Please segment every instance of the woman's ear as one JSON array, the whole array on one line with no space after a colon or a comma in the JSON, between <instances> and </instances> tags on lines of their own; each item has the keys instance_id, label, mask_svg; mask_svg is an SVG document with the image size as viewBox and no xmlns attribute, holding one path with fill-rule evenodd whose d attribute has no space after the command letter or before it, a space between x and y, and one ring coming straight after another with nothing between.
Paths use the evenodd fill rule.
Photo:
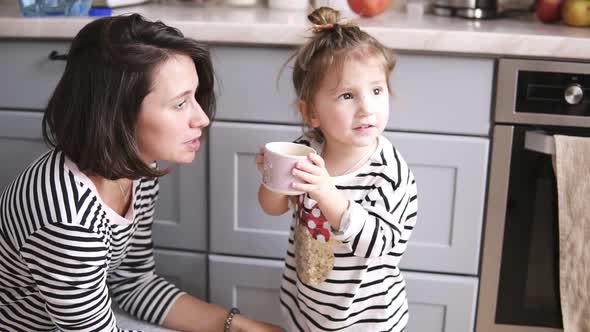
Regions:
<instances>
[{"instance_id":1,"label":"woman's ear","mask_svg":"<svg viewBox=\"0 0 590 332\"><path fill-rule=\"evenodd\" d=\"M313 111L312 107L309 104L302 100L298 100L298 109L304 121L304 123L310 127L315 128L319 127L320 122L319 121L319 120Z\"/></svg>"}]
</instances>

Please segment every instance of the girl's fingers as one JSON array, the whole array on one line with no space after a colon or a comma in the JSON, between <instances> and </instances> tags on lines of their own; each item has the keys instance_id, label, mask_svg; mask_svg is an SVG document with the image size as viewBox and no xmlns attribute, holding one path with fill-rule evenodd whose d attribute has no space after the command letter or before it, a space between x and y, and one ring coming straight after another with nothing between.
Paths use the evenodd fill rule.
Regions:
<instances>
[{"instance_id":1,"label":"girl's fingers","mask_svg":"<svg viewBox=\"0 0 590 332\"><path fill-rule=\"evenodd\" d=\"M309 162L303 161L301 161L296 164L296 169L298 169L317 176L321 175L322 171L318 166Z\"/></svg>"},{"instance_id":2,"label":"girl's fingers","mask_svg":"<svg viewBox=\"0 0 590 332\"><path fill-rule=\"evenodd\" d=\"M303 183L293 183L290 185L294 188L293 189L306 192L311 192L315 190L316 189L316 185L315 184Z\"/></svg>"},{"instance_id":3,"label":"girl's fingers","mask_svg":"<svg viewBox=\"0 0 590 332\"><path fill-rule=\"evenodd\" d=\"M292 170L292 174L303 181L309 183L313 183L317 182L317 176L314 175L304 171L295 168Z\"/></svg>"},{"instance_id":4,"label":"girl's fingers","mask_svg":"<svg viewBox=\"0 0 590 332\"><path fill-rule=\"evenodd\" d=\"M323 168L325 167L325 163L323 159L319 154L315 153L311 153L308 155L308 159L310 160L316 165L321 168Z\"/></svg>"}]
</instances>

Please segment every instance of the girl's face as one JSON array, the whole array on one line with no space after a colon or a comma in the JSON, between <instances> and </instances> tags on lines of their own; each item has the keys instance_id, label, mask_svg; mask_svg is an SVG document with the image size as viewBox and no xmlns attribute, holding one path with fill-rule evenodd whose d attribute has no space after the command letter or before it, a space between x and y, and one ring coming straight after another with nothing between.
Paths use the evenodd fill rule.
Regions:
<instances>
[{"instance_id":1,"label":"girl's face","mask_svg":"<svg viewBox=\"0 0 590 332\"><path fill-rule=\"evenodd\" d=\"M306 110L308 125L314 128L320 128L328 145L334 148L350 149L352 147L365 147L374 144L376 137L382 133L388 121L389 109L389 94L386 74L383 68L383 62L379 57L373 56L366 58L351 58L345 62L340 75L335 69L329 69L314 97L312 108Z\"/></svg>"},{"instance_id":2,"label":"girl's face","mask_svg":"<svg viewBox=\"0 0 590 332\"><path fill-rule=\"evenodd\" d=\"M159 160L177 163L188 163L192 162L200 146L200 139L203 128L209 125L209 119L194 97L199 84L199 78L193 61L189 56L180 54L173 54L167 61L156 67L152 76L152 89L144 99L141 106L136 127L136 140L141 158L147 163Z\"/></svg>"}]
</instances>

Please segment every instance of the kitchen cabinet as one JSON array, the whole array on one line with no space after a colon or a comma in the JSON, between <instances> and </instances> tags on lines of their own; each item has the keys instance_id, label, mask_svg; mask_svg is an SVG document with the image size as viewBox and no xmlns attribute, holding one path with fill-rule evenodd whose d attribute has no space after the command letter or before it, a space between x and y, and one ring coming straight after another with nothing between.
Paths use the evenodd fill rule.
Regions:
<instances>
[{"instance_id":1,"label":"kitchen cabinet","mask_svg":"<svg viewBox=\"0 0 590 332\"><path fill-rule=\"evenodd\" d=\"M156 263L156 272L161 276L165 278L187 292L201 299L207 300L207 259L206 254L183 251L156 248L154 251L154 256Z\"/></svg>"},{"instance_id":2,"label":"kitchen cabinet","mask_svg":"<svg viewBox=\"0 0 590 332\"><path fill-rule=\"evenodd\" d=\"M207 232L207 180L206 159L207 144L204 140L201 146L201 153L197 154L193 162L186 165L171 165L160 162L159 167L171 167L171 172L159 179L160 190L155 212L155 220L153 230L154 244L159 247L203 252L207 250L208 237Z\"/></svg>"},{"instance_id":3,"label":"kitchen cabinet","mask_svg":"<svg viewBox=\"0 0 590 332\"><path fill-rule=\"evenodd\" d=\"M5 109L42 110L46 107L47 103L65 68L65 61L49 59L49 55L52 51L56 51L60 54L65 54L69 48L69 42L59 41L0 41L0 87L0 107Z\"/></svg>"},{"instance_id":4,"label":"kitchen cabinet","mask_svg":"<svg viewBox=\"0 0 590 332\"><path fill-rule=\"evenodd\" d=\"M390 118L386 129L394 130L488 136L490 129L490 114L494 66L494 59L476 58L400 53L391 78ZM218 116L218 120L292 124L300 123L295 107L296 101L291 81L292 63L283 66L292 54L293 48L271 48L215 46L212 52L216 72L219 78L220 90Z\"/></svg>"},{"instance_id":5,"label":"kitchen cabinet","mask_svg":"<svg viewBox=\"0 0 590 332\"><path fill-rule=\"evenodd\" d=\"M406 276L411 318L407 331L426 332L472 332L477 298L480 244L488 164L490 117L494 65L494 59L412 54L400 54L391 81L393 93L390 102L390 118L385 134L400 151L414 171L418 185L419 207L417 226L400 265ZM294 107L295 99L290 82L291 66L282 67L292 52L290 48L215 46L212 51L221 89L217 119L211 129L209 156L210 235L209 276L211 301L227 307L239 305L245 313L264 320L275 321L278 314L277 296L282 267L282 258L286 250L290 214L276 217L266 216L258 206L257 193L260 177L255 165L255 156L261 146L270 141L291 141L301 134L300 120Z\"/></svg>"},{"instance_id":6,"label":"kitchen cabinet","mask_svg":"<svg viewBox=\"0 0 590 332\"><path fill-rule=\"evenodd\" d=\"M47 150L42 138L41 129L41 122L43 114L39 112L24 112L8 110L0 110L0 152L2 155L2 161L0 164L0 193L9 185L22 170Z\"/></svg>"},{"instance_id":7,"label":"kitchen cabinet","mask_svg":"<svg viewBox=\"0 0 590 332\"><path fill-rule=\"evenodd\" d=\"M487 167L488 140L484 138L444 135L386 132L385 136L397 147L414 172L418 183L419 209L418 223L400 267L415 270L477 275ZM211 208L211 251L217 253L282 258L286 251L290 213L277 217L267 216L259 207L257 198L260 176L255 165L255 155L264 143L275 140L291 141L301 134L300 126L271 125L228 122L216 122L211 128L210 173L211 184L209 193ZM227 139L238 136L239 140Z\"/></svg>"},{"instance_id":8,"label":"kitchen cabinet","mask_svg":"<svg viewBox=\"0 0 590 332\"><path fill-rule=\"evenodd\" d=\"M282 276L283 262L279 260L257 259L228 256L210 255L209 260L210 298L211 302L224 307L239 307L242 313L248 316L278 324L282 323L278 285L281 281ZM478 283L475 277L452 276L413 272L403 272L406 282L410 318L406 331L411 332L466 331L473 331L476 303L477 287Z\"/></svg>"}]
</instances>

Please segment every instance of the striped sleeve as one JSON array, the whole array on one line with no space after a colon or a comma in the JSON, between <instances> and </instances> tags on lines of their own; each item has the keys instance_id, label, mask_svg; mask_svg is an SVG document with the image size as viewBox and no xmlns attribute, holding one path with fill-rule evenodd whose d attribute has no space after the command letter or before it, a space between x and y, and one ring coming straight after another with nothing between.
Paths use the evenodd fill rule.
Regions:
<instances>
[{"instance_id":1,"label":"striped sleeve","mask_svg":"<svg viewBox=\"0 0 590 332\"><path fill-rule=\"evenodd\" d=\"M354 255L367 258L388 255L401 256L405 250L406 246L414 227L416 221L417 203L416 185L413 175L405 164L398 174L395 181L385 173L364 174L368 176L374 176L376 180L362 201L352 202L343 217L342 224L349 225L340 232L335 233L335 238L344 242Z\"/></svg>"},{"instance_id":2,"label":"striped sleeve","mask_svg":"<svg viewBox=\"0 0 590 332\"><path fill-rule=\"evenodd\" d=\"M151 232L153 217L153 206L148 215L138 220L139 224L132 238L126 255L119 267L109 276L109 283L113 296L120 307L128 313L142 320L155 324L161 325L170 309L178 297L185 293L161 277L157 276L155 272L155 261L153 255L153 245Z\"/></svg>"},{"instance_id":3,"label":"striped sleeve","mask_svg":"<svg viewBox=\"0 0 590 332\"><path fill-rule=\"evenodd\" d=\"M41 295L45 301L47 312L60 331L124 331L116 328L116 320L112 310L106 281L108 252L104 243L97 234L82 226L62 223L53 223L44 226L28 237L21 249L21 254L39 289Z\"/></svg>"}]
</instances>

